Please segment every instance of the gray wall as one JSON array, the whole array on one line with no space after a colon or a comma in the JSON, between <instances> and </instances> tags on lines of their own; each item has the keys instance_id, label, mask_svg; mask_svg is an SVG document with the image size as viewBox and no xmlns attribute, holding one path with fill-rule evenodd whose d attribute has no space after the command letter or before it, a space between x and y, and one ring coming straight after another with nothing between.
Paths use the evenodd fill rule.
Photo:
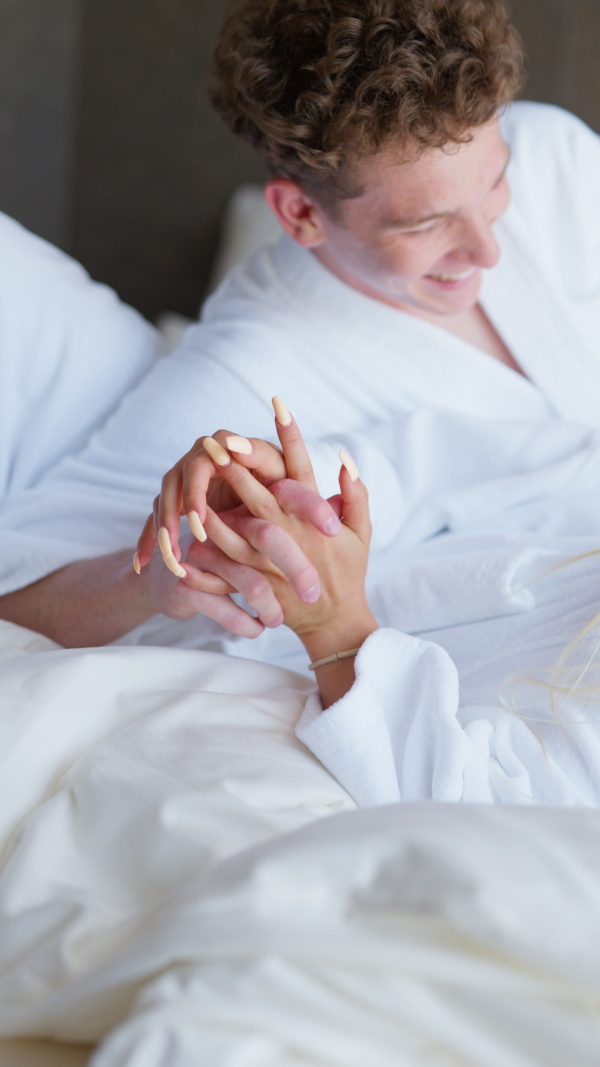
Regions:
<instances>
[{"instance_id":1,"label":"gray wall","mask_svg":"<svg viewBox=\"0 0 600 1067\"><path fill-rule=\"evenodd\" d=\"M22 221L26 226L50 240L63 245L67 240L70 206L71 173L74 145L74 102L76 94L80 33L80 0L0 0L0 209Z\"/></svg>"},{"instance_id":2,"label":"gray wall","mask_svg":"<svg viewBox=\"0 0 600 1067\"><path fill-rule=\"evenodd\" d=\"M0 208L79 257L94 276L115 286L122 296L151 317L167 308L194 315L204 290L215 247L220 214L230 192L242 180L261 180L262 169L250 152L235 143L211 114L205 96L205 79L211 51L225 0L0 0ZM514 16L528 48L530 78L526 96L558 103L574 111L600 131L600 0L513 0Z\"/></svg>"},{"instance_id":3,"label":"gray wall","mask_svg":"<svg viewBox=\"0 0 600 1067\"><path fill-rule=\"evenodd\" d=\"M165 307L192 314L197 312L216 244L219 218L230 191L242 180L262 180L263 170L254 155L235 142L212 114L205 93L206 74L223 7L221 0L84 0L80 117L70 247L95 276L108 279L124 297L152 317Z\"/></svg>"},{"instance_id":4,"label":"gray wall","mask_svg":"<svg viewBox=\"0 0 600 1067\"><path fill-rule=\"evenodd\" d=\"M529 80L525 94L528 98L555 103L576 113L600 133L600 4L599 0L513 0L512 7L515 21L527 47Z\"/></svg>"}]
</instances>

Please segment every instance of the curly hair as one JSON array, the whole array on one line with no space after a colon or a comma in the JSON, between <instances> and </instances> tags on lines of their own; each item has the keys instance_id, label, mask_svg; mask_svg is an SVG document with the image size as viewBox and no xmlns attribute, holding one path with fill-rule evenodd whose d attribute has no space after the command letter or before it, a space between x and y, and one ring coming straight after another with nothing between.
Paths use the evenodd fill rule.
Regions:
<instances>
[{"instance_id":1,"label":"curly hair","mask_svg":"<svg viewBox=\"0 0 600 1067\"><path fill-rule=\"evenodd\" d=\"M234 0L226 17L214 58L211 93L212 105L232 132L258 151L271 174L292 179L311 192L331 200L354 194L349 162L370 155L393 143L416 152L468 139L470 130L489 121L499 108L513 100L522 84L523 48L503 0Z\"/></svg>"}]
</instances>

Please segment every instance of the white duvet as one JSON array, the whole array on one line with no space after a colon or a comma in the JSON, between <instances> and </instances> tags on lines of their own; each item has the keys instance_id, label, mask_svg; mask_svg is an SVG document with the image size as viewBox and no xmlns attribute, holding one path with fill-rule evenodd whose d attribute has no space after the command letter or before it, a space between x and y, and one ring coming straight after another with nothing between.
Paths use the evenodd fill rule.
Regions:
<instances>
[{"instance_id":1,"label":"white duvet","mask_svg":"<svg viewBox=\"0 0 600 1067\"><path fill-rule=\"evenodd\" d=\"M32 1035L99 1044L93 1067L371 1067L474 1064L478 1067L596 1065L600 1038L600 813L590 810L406 804L361 811L293 734L311 682L276 667L185 650L129 648L65 652L26 631L2 623L0 815L0 1036Z\"/></svg>"}]
</instances>

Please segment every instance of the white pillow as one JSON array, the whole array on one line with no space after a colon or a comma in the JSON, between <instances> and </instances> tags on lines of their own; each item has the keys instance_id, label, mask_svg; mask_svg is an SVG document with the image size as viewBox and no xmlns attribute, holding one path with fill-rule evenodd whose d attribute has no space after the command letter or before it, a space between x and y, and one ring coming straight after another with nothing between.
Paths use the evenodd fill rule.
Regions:
<instances>
[{"instance_id":1,"label":"white pillow","mask_svg":"<svg viewBox=\"0 0 600 1067\"><path fill-rule=\"evenodd\" d=\"M226 209L222 225L221 238L211 277L210 289L214 289L234 266L247 261L262 246L277 243L283 231L279 223L265 202L262 185L241 185L234 191Z\"/></svg>"},{"instance_id":2,"label":"white pillow","mask_svg":"<svg viewBox=\"0 0 600 1067\"><path fill-rule=\"evenodd\" d=\"M228 203L223 219L219 244L210 277L209 292L213 291L233 267L248 260L259 248L277 242L283 231L275 217L265 203L262 186L246 184L236 188ZM193 320L174 312L163 312L155 322L162 337L162 353L166 354L178 347L185 331Z\"/></svg>"}]
</instances>

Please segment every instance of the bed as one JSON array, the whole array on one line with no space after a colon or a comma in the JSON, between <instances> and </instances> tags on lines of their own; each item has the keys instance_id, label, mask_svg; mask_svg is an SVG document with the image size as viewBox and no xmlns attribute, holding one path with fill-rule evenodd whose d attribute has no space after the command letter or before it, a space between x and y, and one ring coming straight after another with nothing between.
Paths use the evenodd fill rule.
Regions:
<instances>
[{"instance_id":1,"label":"bed","mask_svg":"<svg viewBox=\"0 0 600 1067\"><path fill-rule=\"evenodd\" d=\"M227 1067L240 1064L264 1067L395 1067L403 1064L551 1067L596 1065L600 1034L600 814L594 810L407 804L361 810L293 734L311 682L282 668L210 653L176 649L116 648L63 651L30 632L3 623L0 629L2 710L0 841L4 856L0 904L5 919L0 946L0 1032L7 1041L27 1037L29 1044L4 1044L2 1066L84 1063L89 1047L92 1067Z\"/></svg>"},{"instance_id":2,"label":"bed","mask_svg":"<svg viewBox=\"0 0 600 1067\"><path fill-rule=\"evenodd\" d=\"M265 205L261 187L254 185L242 185L235 191L225 213L222 224L221 238L210 281L210 290L214 289L236 263L245 261L262 244L275 242L281 231L273 216ZM79 1046L33 1041L4 1042L0 1038L0 1067L66 1067L76 1067L89 1061L90 1046ZM164 355L177 347L185 330L191 321L178 314L166 312L157 319L162 338Z\"/></svg>"},{"instance_id":3,"label":"bed","mask_svg":"<svg viewBox=\"0 0 600 1067\"><path fill-rule=\"evenodd\" d=\"M208 652L139 646L67 651L28 631L0 622L0 847L3 856L0 895L0 1067L257 1067L556 1067L597 1065L600 1042L600 815L597 810L418 804L359 809L351 797L294 735L313 680L277 666ZM260 194L248 189L233 203L216 278L260 240ZM171 322L165 348L175 343L184 324Z\"/></svg>"}]
</instances>

